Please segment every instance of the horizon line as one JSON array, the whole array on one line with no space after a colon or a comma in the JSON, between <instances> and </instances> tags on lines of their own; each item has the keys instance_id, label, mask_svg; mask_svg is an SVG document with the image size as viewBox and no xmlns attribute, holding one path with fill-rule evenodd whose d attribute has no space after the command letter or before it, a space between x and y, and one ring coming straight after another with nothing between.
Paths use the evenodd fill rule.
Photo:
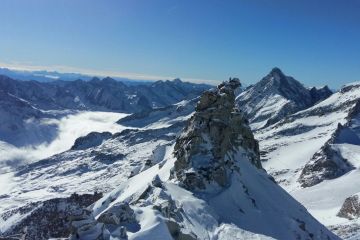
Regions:
<instances>
[{"instance_id":1,"label":"horizon line","mask_svg":"<svg viewBox=\"0 0 360 240\"><path fill-rule=\"evenodd\" d=\"M6 62L0 62L0 68L6 68L10 70L28 72L39 71L56 72L62 74L79 74L88 76L99 77L105 77L124 78L129 80L148 81L167 80L180 79L184 81L196 83L217 84L222 82L221 80L190 78L185 77L185 78L170 76L155 75L139 73L127 72L116 71L110 70L99 70L84 68L80 68L62 65L37 65L15 62L8 63Z\"/></svg>"}]
</instances>

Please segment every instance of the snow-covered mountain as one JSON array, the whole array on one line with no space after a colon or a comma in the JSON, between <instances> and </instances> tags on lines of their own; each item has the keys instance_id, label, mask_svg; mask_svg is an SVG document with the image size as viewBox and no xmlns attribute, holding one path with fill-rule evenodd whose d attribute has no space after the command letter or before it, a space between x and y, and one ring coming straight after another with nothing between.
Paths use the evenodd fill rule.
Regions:
<instances>
[{"instance_id":1,"label":"snow-covered mountain","mask_svg":"<svg viewBox=\"0 0 360 240\"><path fill-rule=\"evenodd\" d=\"M360 192L360 185L356 184L358 178L359 164L358 154L360 147L359 117L360 83L354 83L343 87L340 91L304 110L288 115L279 121L264 127L255 131L255 137L260 143L261 158L265 169L274 177L276 181L307 208L319 221L328 226L343 237L356 239L360 236L359 225L359 216L351 210L344 214L339 213L345 201ZM352 217L344 218L351 215Z\"/></svg>"},{"instance_id":2,"label":"snow-covered mountain","mask_svg":"<svg viewBox=\"0 0 360 240\"><path fill-rule=\"evenodd\" d=\"M4 76L0 76L0 89L6 92L30 102L36 107L44 110L65 109L123 112L136 112L157 107L164 107L182 100L196 97L203 91L210 88L210 85L200 84L195 84L183 82L178 79L171 81L158 81L151 84L141 84L134 86L129 86L121 82L108 77L103 79L94 78L89 81L84 81L80 80L72 81L39 82L35 81L18 81Z\"/></svg>"},{"instance_id":3,"label":"snow-covered mountain","mask_svg":"<svg viewBox=\"0 0 360 240\"><path fill-rule=\"evenodd\" d=\"M160 107L144 109L123 117L118 121L119 127L107 132L105 128L78 138L69 150L0 175L0 181L7 182L8 187L0 191L0 231L7 236L24 232L25 226L30 226L25 235L32 239L40 239L50 237L64 237L72 233L87 234L83 229L98 231L97 226L106 226L101 234L134 238L148 238L150 232L165 237L192 239L195 235L202 239L245 239L259 238L292 239L287 231L271 231L264 227L278 213L283 220L292 215L304 222L305 229L300 236L305 239L324 227L320 225L295 201L272 182L271 178L303 205L320 222L344 239L358 239L360 235L360 186L357 182L360 163L359 107L360 83L348 84L332 95L328 88L306 88L291 77L286 77L276 68L259 83L249 87L237 96L236 101L242 112L229 114L224 108L230 107L223 91L218 100L219 89L207 92L200 98L196 97L195 91L179 101L179 90L167 95L164 102L159 102L156 89L173 92L166 81L153 84L153 90L148 90L149 85L137 88L138 92L151 95L148 101L157 102ZM10 112L8 105L21 106L24 110L11 109L27 117L26 113L39 114L39 120L53 116L53 111L44 111L36 104L8 91L4 91L2 109ZM244 151L227 151L229 143L219 142L215 139L232 139L235 132L244 137L240 145L236 141L231 143ZM179 89L178 84L186 92L192 92L193 85L174 80L170 86ZM259 144L259 152L251 134L247 129L247 121L243 114L250 117L249 123ZM304 229L302 223L286 225L289 221L277 220L289 229ZM82 83L75 87L58 82L60 89L74 88L82 90ZM113 84L112 79L92 79L99 84ZM283 213L275 204L286 206L294 210ZM239 211L245 222L232 215L236 207ZM288 103L284 105L270 104L268 102L278 103L278 96ZM255 215L265 220L257 225L253 221ZM40 218L49 219L41 224L34 225ZM41 83L35 92L35 103L39 98L36 94L42 87ZM225 208L217 201L229 200ZM249 102L239 101L250 93ZM261 192L253 190L261 187L268 189ZM116 214L127 221L123 225ZM195 215L202 216L207 221L201 221ZM68 219L72 220L75 228L71 228ZM255 199L256 205L246 203ZM308 225L319 226L309 230ZM86 207L100 199L94 206ZM332 236L326 229L321 231ZM223 159L224 150L228 159ZM246 186L245 191L237 186ZM274 199L273 192L280 196ZM254 111L259 114L251 118ZM271 229L282 229L273 225ZM232 120L238 114L239 120ZM175 102L171 106L165 102ZM236 174L238 167L241 175ZM299 102L302 97L308 99ZM262 167L270 174L265 173Z\"/></svg>"},{"instance_id":4,"label":"snow-covered mountain","mask_svg":"<svg viewBox=\"0 0 360 240\"><path fill-rule=\"evenodd\" d=\"M92 234L98 234L99 226L105 226L102 232L106 238L110 234L119 238L126 235L131 239L192 239L196 236L201 239L291 239L295 237L321 239L338 239L308 214L306 210L270 179L261 167L258 146L242 114L233 109L235 97L232 92L231 84L219 86L217 90L206 92L197 105L195 115L191 110L197 100L185 101L167 108L158 109L152 113L134 114L126 117L119 122L129 129L116 134L104 133L92 133L77 140L71 150L62 153L20 169L8 176L8 181L14 186L2 196L0 230L6 236L17 234L34 239L53 237L64 237L71 232L76 232L87 239L94 239ZM100 198L101 194L93 192L108 193L88 209L80 210L90 203ZM185 125L187 120L188 124L184 132L177 138L178 133ZM73 230L68 224L71 219ZM115 190L110 191L114 186L118 186ZM42 224L33 224L41 220Z\"/></svg>"},{"instance_id":5,"label":"snow-covered mountain","mask_svg":"<svg viewBox=\"0 0 360 240\"><path fill-rule=\"evenodd\" d=\"M237 97L236 101L243 109L250 122L253 129L259 129L270 125L282 119L288 115L312 106L315 103L328 97L332 94L331 90L326 86L318 89L314 87L310 89L306 88L299 82L293 78L285 75L279 68L273 68L270 73L254 85L247 88Z\"/></svg>"},{"instance_id":6,"label":"snow-covered mountain","mask_svg":"<svg viewBox=\"0 0 360 240\"><path fill-rule=\"evenodd\" d=\"M103 238L108 239L270 239L339 239L319 223L298 203L270 179L261 166L257 141L253 137L251 131L242 115L234 106L235 96L233 90L240 84L235 79L220 85L216 89L205 92L201 97L194 114L182 134L176 139L176 143L168 148L162 161L145 171L131 178L88 208L89 212L84 211L73 217L72 225L74 229L71 239Z\"/></svg>"}]
</instances>

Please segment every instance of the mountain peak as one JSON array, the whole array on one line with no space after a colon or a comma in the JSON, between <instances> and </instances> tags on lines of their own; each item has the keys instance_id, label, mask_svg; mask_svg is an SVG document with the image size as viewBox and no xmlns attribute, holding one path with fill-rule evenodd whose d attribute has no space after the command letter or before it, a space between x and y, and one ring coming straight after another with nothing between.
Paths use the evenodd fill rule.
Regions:
<instances>
[{"instance_id":1,"label":"mountain peak","mask_svg":"<svg viewBox=\"0 0 360 240\"><path fill-rule=\"evenodd\" d=\"M237 100L239 106L252 106L244 109L246 117L248 117L254 129L258 129L278 121L288 115L311 106L320 101L330 96L332 93L328 88L316 89L317 88L309 89L305 88L302 83L290 76L286 76L279 68L275 67L264 77L257 83L240 94Z\"/></svg>"},{"instance_id":2,"label":"mountain peak","mask_svg":"<svg viewBox=\"0 0 360 240\"><path fill-rule=\"evenodd\" d=\"M275 67L270 71L270 74L273 74L271 75L275 74L284 76L284 75L280 68L276 67Z\"/></svg>"},{"instance_id":3,"label":"mountain peak","mask_svg":"<svg viewBox=\"0 0 360 240\"><path fill-rule=\"evenodd\" d=\"M108 76L108 77L103 78L102 81L106 83L114 83L118 82L114 79Z\"/></svg>"},{"instance_id":4,"label":"mountain peak","mask_svg":"<svg viewBox=\"0 0 360 240\"><path fill-rule=\"evenodd\" d=\"M182 82L180 78L176 78L172 81L175 83L182 83Z\"/></svg>"}]
</instances>

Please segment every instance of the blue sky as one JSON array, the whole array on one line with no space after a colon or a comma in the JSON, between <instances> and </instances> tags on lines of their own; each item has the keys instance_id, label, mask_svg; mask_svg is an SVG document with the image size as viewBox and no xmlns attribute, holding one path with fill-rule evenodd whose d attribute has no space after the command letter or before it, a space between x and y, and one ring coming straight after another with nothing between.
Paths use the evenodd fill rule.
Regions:
<instances>
[{"instance_id":1,"label":"blue sky","mask_svg":"<svg viewBox=\"0 0 360 240\"><path fill-rule=\"evenodd\" d=\"M328 84L333 87L338 87L345 83L360 80L360 1L354 0L343 1L339 0L303 0L299 1L277 0L90 0L2 0L0 4L0 66L4 66L28 69L42 69L96 73L108 75L115 75L140 79L150 79L178 77L189 80L221 81L235 75L248 84L257 81L275 66L280 67L286 74L291 75L308 86Z\"/></svg>"}]
</instances>

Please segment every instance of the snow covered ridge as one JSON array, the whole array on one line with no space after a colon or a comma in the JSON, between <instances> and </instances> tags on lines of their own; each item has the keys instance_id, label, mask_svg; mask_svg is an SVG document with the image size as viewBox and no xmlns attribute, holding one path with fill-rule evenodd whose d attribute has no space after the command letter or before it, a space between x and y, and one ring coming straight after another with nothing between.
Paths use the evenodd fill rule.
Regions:
<instances>
[{"instance_id":1,"label":"snow covered ridge","mask_svg":"<svg viewBox=\"0 0 360 240\"><path fill-rule=\"evenodd\" d=\"M175 144L167 147L162 161L124 182L84 211L72 217L71 225L73 229L70 239L212 239L339 239L311 216L303 207L275 183L271 179L261 167L257 145L242 114L234 108L234 88L240 84L237 79L233 79L202 95L197 105L195 114L191 117L185 130L177 139ZM240 126L234 126L234 124L239 122ZM219 142L224 148L218 147ZM224 113L219 116L218 111ZM229 139L222 139L225 135Z\"/></svg>"}]
</instances>

